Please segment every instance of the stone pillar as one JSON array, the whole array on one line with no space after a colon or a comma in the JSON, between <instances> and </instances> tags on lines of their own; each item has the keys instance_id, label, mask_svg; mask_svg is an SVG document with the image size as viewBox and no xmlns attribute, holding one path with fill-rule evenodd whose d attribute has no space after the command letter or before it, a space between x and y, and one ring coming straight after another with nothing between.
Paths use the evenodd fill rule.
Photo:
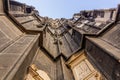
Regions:
<instances>
[{"instance_id":1,"label":"stone pillar","mask_svg":"<svg viewBox=\"0 0 120 80\"><path fill-rule=\"evenodd\" d=\"M0 14L3 14L4 13L3 4L3 0L0 0Z\"/></svg>"},{"instance_id":2,"label":"stone pillar","mask_svg":"<svg viewBox=\"0 0 120 80\"><path fill-rule=\"evenodd\" d=\"M9 13L10 10L10 0L6 0L7 2L7 6L8 4L7 9Z\"/></svg>"},{"instance_id":3,"label":"stone pillar","mask_svg":"<svg viewBox=\"0 0 120 80\"><path fill-rule=\"evenodd\" d=\"M120 3L118 6L118 21L120 21Z\"/></svg>"},{"instance_id":4,"label":"stone pillar","mask_svg":"<svg viewBox=\"0 0 120 80\"><path fill-rule=\"evenodd\" d=\"M117 10L113 11L112 21L113 19L115 22L116 18L116 13L117 11L115 11Z\"/></svg>"},{"instance_id":5,"label":"stone pillar","mask_svg":"<svg viewBox=\"0 0 120 80\"><path fill-rule=\"evenodd\" d=\"M120 5L119 3L116 13L116 18L115 16L116 23L119 19L120 15Z\"/></svg>"}]
</instances>

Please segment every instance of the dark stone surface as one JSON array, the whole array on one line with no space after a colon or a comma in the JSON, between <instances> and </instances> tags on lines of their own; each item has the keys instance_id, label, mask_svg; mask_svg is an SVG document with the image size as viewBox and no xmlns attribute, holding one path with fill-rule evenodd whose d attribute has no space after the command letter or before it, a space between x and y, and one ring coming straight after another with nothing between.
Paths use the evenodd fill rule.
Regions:
<instances>
[{"instance_id":1,"label":"dark stone surface","mask_svg":"<svg viewBox=\"0 0 120 80\"><path fill-rule=\"evenodd\" d=\"M107 22L105 23L105 22L96 22L94 21L94 22L91 22L90 21L88 23L84 23L85 22L84 20L82 21L81 19L80 23L79 22L76 23L76 27L74 29L80 32L80 33L83 33L83 34L98 34L99 32L103 31L105 27L107 27L107 25L109 25L111 22ZM99 25L96 25L96 24L99 24ZM92 23L94 23L93 25ZM88 21L88 20L85 20ZM80 24L81 23L81 24Z\"/></svg>"},{"instance_id":2,"label":"dark stone surface","mask_svg":"<svg viewBox=\"0 0 120 80\"><path fill-rule=\"evenodd\" d=\"M43 33L43 47L48 51L50 55L54 58L58 57L60 53L58 49L57 40L50 34L46 31L44 35Z\"/></svg>"},{"instance_id":3,"label":"dark stone surface","mask_svg":"<svg viewBox=\"0 0 120 80\"><path fill-rule=\"evenodd\" d=\"M59 60L55 61L52 61L54 60L50 58L49 55L44 52L45 51L40 50L38 54L33 62L33 64L35 64L38 68L39 69L45 71L51 79L52 80L73 80L73 77L71 71L67 68L63 59L61 57Z\"/></svg>"},{"instance_id":4,"label":"dark stone surface","mask_svg":"<svg viewBox=\"0 0 120 80\"><path fill-rule=\"evenodd\" d=\"M48 76L53 80L57 80L56 77L56 66L55 62L51 60L49 56L44 52L40 50L35 59L33 62L34 65L35 63L39 70L40 69L44 71L47 72Z\"/></svg>"},{"instance_id":5,"label":"dark stone surface","mask_svg":"<svg viewBox=\"0 0 120 80\"><path fill-rule=\"evenodd\" d=\"M66 57L69 57L72 53L71 46L70 48L69 44L64 36L60 38L60 40L62 44L60 46L62 54Z\"/></svg>"},{"instance_id":6,"label":"dark stone surface","mask_svg":"<svg viewBox=\"0 0 120 80\"><path fill-rule=\"evenodd\" d=\"M56 59L59 55L63 55L64 57L68 58L73 54L75 54L73 53L79 49L81 45L78 45L82 43L77 43L77 42L76 38L72 35L73 33L74 32L70 33L69 31L66 31L66 28L61 28L59 32L61 31L63 33L58 33L57 35L57 31L56 33L57 29L47 28L49 29L45 31L43 35L43 46L50 54L51 55ZM63 35L60 35L61 34Z\"/></svg>"},{"instance_id":7,"label":"dark stone surface","mask_svg":"<svg viewBox=\"0 0 120 80\"><path fill-rule=\"evenodd\" d=\"M115 72L114 71L118 69L116 65L116 64L120 64L119 63L113 56L111 56L109 52L108 52L103 48L101 48L103 47L98 45L102 43L97 44L99 43L94 42L94 40L88 39L87 38L86 45L86 50L88 57L91 61L91 63L95 64L97 66L98 70L100 70L101 73L105 75L105 78L106 76L108 80L116 80L114 77ZM115 53L110 53L113 54Z\"/></svg>"},{"instance_id":8,"label":"dark stone surface","mask_svg":"<svg viewBox=\"0 0 120 80\"><path fill-rule=\"evenodd\" d=\"M29 46L29 50L28 48L27 50L23 56L22 55L21 61L20 59L18 65L20 65L19 69L17 71L12 80L23 80L28 72L27 73L29 65L31 65L32 62L34 57L37 53L38 48L38 44L39 40L37 36L33 43ZM10 79L8 76L8 80ZM21 66L20 64L21 62Z\"/></svg>"},{"instance_id":9,"label":"dark stone surface","mask_svg":"<svg viewBox=\"0 0 120 80\"><path fill-rule=\"evenodd\" d=\"M73 75L71 71L66 65L66 59L69 59L70 56L74 55L77 50L85 48L87 55L88 58L96 69L100 71L108 80L120 80L120 68L119 70L120 64L119 62L120 58L120 43L119 45L120 41L119 35L120 31L119 26L120 28L119 22L114 24L118 24L113 28L102 36L94 38L86 38L84 34L91 34L98 35L100 31L101 32L112 26L111 25L112 21L110 20L114 20L112 16L115 16L109 14L104 17L103 15L103 11L90 11L91 13L84 11L77 15L80 16L75 20L76 19L72 20L71 21L70 23L68 19L55 19L55 20L38 16L34 16L39 13L32 7L18 2L16 1L10 1L10 10L9 12L15 17L11 17L9 14L0 16L0 79L5 80L23 80L27 72L27 69L30 65L34 56L36 53L38 48L38 44L44 48L45 50L40 49L34 61L33 60L33 64L36 64L38 68L44 71L50 76L51 80L73 80ZM26 29L24 34L18 29L16 28L20 26ZM2 13L3 15L3 7L2 0L0 2L0 14ZM36 35L29 35L25 33L29 33L34 34L39 33L37 34L43 33L42 36ZM110 11L114 11L117 9L113 9L108 11L112 12ZM4 5L5 9L9 5ZM39 43L39 40L40 41L44 43ZM6 2L10 0L4 0ZM105 17L101 20L100 18ZM21 8L20 10L18 9ZM47 52L44 51L46 50Z\"/></svg>"},{"instance_id":10,"label":"dark stone surface","mask_svg":"<svg viewBox=\"0 0 120 80\"><path fill-rule=\"evenodd\" d=\"M115 46L115 47L120 49L120 24L115 24L117 25L113 27L115 28L113 28L105 34L102 38L104 40L110 44L114 46Z\"/></svg>"},{"instance_id":11,"label":"dark stone surface","mask_svg":"<svg viewBox=\"0 0 120 80\"><path fill-rule=\"evenodd\" d=\"M15 17L16 20L21 24L22 24L22 25L26 30L37 31L43 31L43 30L45 26L46 25L42 25L42 21L41 23L40 20L38 20L35 16L31 15L24 16L24 14L21 18L21 16L19 17ZM40 28L40 26L41 26L41 27Z\"/></svg>"},{"instance_id":12,"label":"dark stone surface","mask_svg":"<svg viewBox=\"0 0 120 80\"><path fill-rule=\"evenodd\" d=\"M73 38L77 44L81 47L82 47L81 44L82 46L83 39L83 35L78 32L79 31L73 30L72 35Z\"/></svg>"}]
</instances>

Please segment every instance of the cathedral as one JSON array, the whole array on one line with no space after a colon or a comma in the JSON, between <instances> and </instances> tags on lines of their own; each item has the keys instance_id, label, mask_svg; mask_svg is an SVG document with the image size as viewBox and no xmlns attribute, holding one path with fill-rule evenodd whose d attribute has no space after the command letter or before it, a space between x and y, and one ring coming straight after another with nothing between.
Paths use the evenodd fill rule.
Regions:
<instances>
[{"instance_id":1,"label":"cathedral","mask_svg":"<svg viewBox=\"0 0 120 80\"><path fill-rule=\"evenodd\" d=\"M84 10L74 14L72 18L68 19L64 18L57 19L53 19L48 17L43 17L39 14L38 10L36 10L34 6L30 6L24 3L21 3L14 0L0 0L0 80L120 80L120 4L115 8L106 9L90 10Z\"/></svg>"}]
</instances>

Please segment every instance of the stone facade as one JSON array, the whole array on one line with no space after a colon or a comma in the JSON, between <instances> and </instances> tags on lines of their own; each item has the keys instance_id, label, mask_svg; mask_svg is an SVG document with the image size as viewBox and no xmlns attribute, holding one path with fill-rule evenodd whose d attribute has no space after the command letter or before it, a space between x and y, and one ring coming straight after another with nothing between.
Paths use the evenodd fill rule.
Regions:
<instances>
[{"instance_id":1,"label":"stone facade","mask_svg":"<svg viewBox=\"0 0 120 80\"><path fill-rule=\"evenodd\" d=\"M1 0L0 3L0 80L28 80L32 79L39 80L47 80L45 79L52 80L120 80L120 68L119 70L120 64L120 40L119 36L120 28L119 22L120 24L120 5L118 5L118 8L104 9L98 10L82 11L73 15L73 18L69 19L62 18L60 19L54 19L40 16L38 11L32 6L27 5L13 0ZM34 67L30 66L34 64Z\"/></svg>"}]
</instances>

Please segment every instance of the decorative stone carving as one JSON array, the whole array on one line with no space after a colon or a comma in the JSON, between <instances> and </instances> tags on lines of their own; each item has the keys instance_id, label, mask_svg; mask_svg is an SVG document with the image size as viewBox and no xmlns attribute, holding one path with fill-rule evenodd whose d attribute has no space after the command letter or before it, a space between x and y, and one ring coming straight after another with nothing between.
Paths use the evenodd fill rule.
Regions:
<instances>
[{"instance_id":1,"label":"decorative stone carving","mask_svg":"<svg viewBox=\"0 0 120 80\"><path fill-rule=\"evenodd\" d=\"M68 63L70 66L74 75L75 79L76 80L101 80L102 76L101 75L93 66L89 61L85 55L85 53L83 52L82 52L78 53L78 54L71 57L71 58L68 62Z\"/></svg>"}]
</instances>

